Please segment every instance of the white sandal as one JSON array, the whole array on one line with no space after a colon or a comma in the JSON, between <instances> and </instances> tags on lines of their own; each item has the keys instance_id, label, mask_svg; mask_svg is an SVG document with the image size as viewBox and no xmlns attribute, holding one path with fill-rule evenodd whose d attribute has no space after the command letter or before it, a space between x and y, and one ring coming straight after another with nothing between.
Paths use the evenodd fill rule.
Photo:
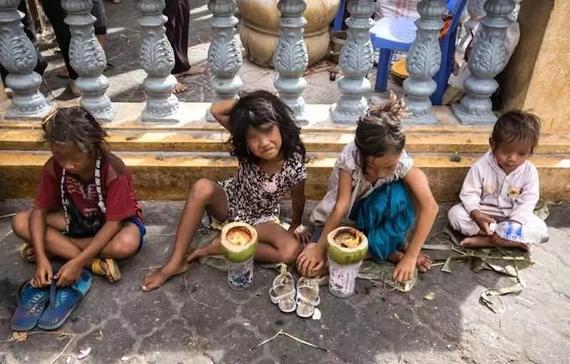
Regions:
<instances>
[{"instance_id":1,"label":"white sandal","mask_svg":"<svg viewBox=\"0 0 570 364\"><path fill-rule=\"evenodd\" d=\"M277 304L279 309L283 312L288 313L295 311L297 307L295 299L295 282L293 276L287 270L287 266L283 264L280 268L281 273L273 280L272 286L268 292L272 303Z\"/></svg>"},{"instance_id":2,"label":"white sandal","mask_svg":"<svg viewBox=\"0 0 570 364\"><path fill-rule=\"evenodd\" d=\"M316 306L320 305L319 288L318 280L302 277L298 280L297 285L296 312L299 317L306 318L312 317Z\"/></svg>"}]
</instances>

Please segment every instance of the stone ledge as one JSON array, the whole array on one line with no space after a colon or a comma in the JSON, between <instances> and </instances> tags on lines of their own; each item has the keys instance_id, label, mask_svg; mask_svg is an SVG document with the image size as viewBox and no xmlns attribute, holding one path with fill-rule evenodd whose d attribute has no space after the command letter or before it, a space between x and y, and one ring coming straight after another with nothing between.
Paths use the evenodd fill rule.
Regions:
<instances>
[{"instance_id":1,"label":"stone ledge","mask_svg":"<svg viewBox=\"0 0 570 364\"><path fill-rule=\"evenodd\" d=\"M131 170L134 177L137 194L141 199L177 200L184 199L191 183L202 177L221 180L233 175L237 164L235 159L228 157L227 153L157 152L117 152ZM0 164L0 199L33 197L40 177L40 170L50 154L46 152L4 151ZM416 165L424 170L428 177L436 199L441 202L456 201L465 175L472 164L481 154L474 153L462 154L461 162L451 162L448 154L434 153L419 153L413 155ZM540 173L542 198L548 200L570 200L570 161L567 155L536 155L532 158ZM320 199L324 194L330 173L337 157L337 153L309 153L307 162L309 174L306 187L307 199Z\"/></svg>"}]
</instances>

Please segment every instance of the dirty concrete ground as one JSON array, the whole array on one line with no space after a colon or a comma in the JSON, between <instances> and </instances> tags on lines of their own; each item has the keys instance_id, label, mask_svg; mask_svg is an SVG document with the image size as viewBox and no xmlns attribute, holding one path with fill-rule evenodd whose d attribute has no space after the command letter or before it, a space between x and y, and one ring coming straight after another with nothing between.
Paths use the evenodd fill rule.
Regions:
<instances>
[{"instance_id":1,"label":"dirty concrete ground","mask_svg":"<svg viewBox=\"0 0 570 364\"><path fill-rule=\"evenodd\" d=\"M459 265L452 274L440 272L440 266L421 276L415 288L407 295L359 279L355 295L345 299L334 298L324 285L321 292L321 320L302 319L293 314L283 314L270 302L267 292L275 272L256 266L253 287L243 293L228 289L225 273L197 263L185 274L172 279L159 290L144 294L139 288L140 279L151 268L164 262L173 239L182 202L147 202L143 203L148 229L145 246L138 255L121 263L123 279L114 286L97 276L89 293L61 329L65 337L34 330L25 343L10 341L9 319L16 306L16 288L33 274L34 266L21 260L18 254L19 241L10 231L9 218L2 218L0 225L0 363L78 363L76 356L81 349L92 348L91 353L81 363L435 363L567 363L570 355L570 248L568 241L570 230L570 203L554 205L547 221L551 238L548 243L535 247L532 254L535 265L521 272L526 288L520 295L502 296L505 312L496 315L478 302L482 289L500 286L503 278L492 272L473 273L466 265ZM308 347L282 336L255 350L250 349L282 329L291 334L329 350L328 352ZM29 201L13 200L0 203L0 217L30 205ZM445 214L448 206L443 206L435 231L441 230L446 225ZM423 298L430 291L436 296L431 302Z\"/></svg>"}]
</instances>

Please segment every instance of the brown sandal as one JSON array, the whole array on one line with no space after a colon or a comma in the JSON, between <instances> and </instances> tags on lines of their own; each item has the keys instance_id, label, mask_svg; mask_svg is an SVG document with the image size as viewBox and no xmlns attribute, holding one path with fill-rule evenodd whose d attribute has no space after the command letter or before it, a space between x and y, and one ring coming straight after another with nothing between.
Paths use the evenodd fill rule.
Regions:
<instances>
[{"instance_id":1,"label":"brown sandal","mask_svg":"<svg viewBox=\"0 0 570 364\"><path fill-rule=\"evenodd\" d=\"M97 275L104 276L109 282L114 283L121 279L121 273L118 265L115 260L109 258L105 259L101 259L97 258L98 259L94 259L91 265L91 269L92 273ZM107 273L103 268L101 263L105 262L107 266Z\"/></svg>"}]
</instances>

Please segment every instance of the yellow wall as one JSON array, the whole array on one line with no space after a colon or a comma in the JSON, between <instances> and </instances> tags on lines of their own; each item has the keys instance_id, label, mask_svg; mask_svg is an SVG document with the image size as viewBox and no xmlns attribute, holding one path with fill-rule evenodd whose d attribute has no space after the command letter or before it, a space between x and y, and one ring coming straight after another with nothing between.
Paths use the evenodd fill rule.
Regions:
<instances>
[{"instance_id":1,"label":"yellow wall","mask_svg":"<svg viewBox=\"0 0 570 364\"><path fill-rule=\"evenodd\" d=\"M503 95L503 110L518 108L534 112L542 118L544 131L555 131L570 128L570 0L524 0L522 4L519 19L521 34L520 41L502 77Z\"/></svg>"}]
</instances>

